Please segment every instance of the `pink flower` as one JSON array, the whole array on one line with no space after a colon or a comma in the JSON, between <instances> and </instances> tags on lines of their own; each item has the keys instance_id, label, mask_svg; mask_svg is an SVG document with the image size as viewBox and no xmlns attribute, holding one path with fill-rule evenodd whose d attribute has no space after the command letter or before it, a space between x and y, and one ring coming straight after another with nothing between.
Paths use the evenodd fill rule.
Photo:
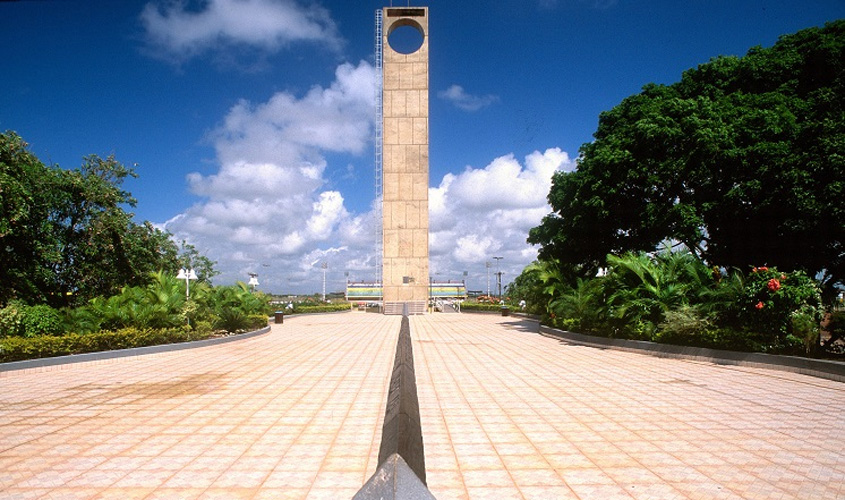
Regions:
<instances>
[{"instance_id":1,"label":"pink flower","mask_svg":"<svg viewBox=\"0 0 845 500\"><path fill-rule=\"evenodd\" d=\"M763 272L768 271L768 267L764 266L758 268L759 270L759 271Z\"/></svg>"},{"instance_id":2,"label":"pink flower","mask_svg":"<svg viewBox=\"0 0 845 500\"><path fill-rule=\"evenodd\" d=\"M775 292L780 289L781 285L779 281L777 279L773 278L768 281L768 282L767 286L770 291Z\"/></svg>"},{"instance_id":3,"label":"pink flower","mask_svg":"<svg viewBox=\"0 0 845 500\"><path fill-rule=\"evenodd\" d=\"M760 310L764 308L764 303L761 301L760 301L756 304L755 308L759 310Z\"/></svg>"}]
</instances>

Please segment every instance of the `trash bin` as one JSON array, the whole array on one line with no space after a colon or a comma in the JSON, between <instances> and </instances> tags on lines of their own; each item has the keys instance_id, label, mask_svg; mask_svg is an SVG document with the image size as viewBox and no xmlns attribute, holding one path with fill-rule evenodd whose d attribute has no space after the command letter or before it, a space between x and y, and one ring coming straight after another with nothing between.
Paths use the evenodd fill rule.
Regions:
<instances>
[{"instance_id":1,"label":"trash bin","mask_svg":"<svg viewBox=\"0 0 845 500\"><path fill-rule=\"evenodd\" d=\"M509 307L502 307L501 310L501 315L504 316L509 316L510 311Z\"/></svg>"},{"instance_id":2,"label":"trash bin","mask_svg":"<svg viewBox=\"0 0 845 500\"><path fill-rule=\"evenodd\" d=\"M275 323L278 324L282 324L283 322L284 311L275 311L274 315L275 317Z\"/></svg>"}]
</instances>

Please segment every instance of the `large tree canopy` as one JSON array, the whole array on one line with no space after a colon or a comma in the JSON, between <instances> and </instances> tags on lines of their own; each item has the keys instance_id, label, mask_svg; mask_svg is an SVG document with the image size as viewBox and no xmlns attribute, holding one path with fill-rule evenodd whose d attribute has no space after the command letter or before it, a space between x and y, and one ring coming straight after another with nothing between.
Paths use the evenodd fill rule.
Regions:
<instances>
[{"instance_id":1,"label":"large tree canopy","mask_svg":"<svg viewBox=\"0 0 845 500\"><path fill-rule=\"evenodd\" d=\"M77 304L94 297L116 294L122 287L146 284L151 272L162 270L174 273L178 267L177 247L167 234L155 228L150 223L136 224L124 207L134 206L135 200L120 187L126 177L135 173L112 158L86 157L81 168L70 170L45 165L27 149L27 145L18 135L11 133L0 134L0 305L14 298L30 303L47 303L54 306Z\"/></svg>"},{"instance_id":2,"label":"large tree canopy","mask_svg":"<svg viewBox=\"0 0 845 500\"><path fill-rule=\"evenodd\" d=\"M530 232L528 242L542 245L539 257L577 266L587 275L603 265L607 254L653 249L663 240L678 240L708 264L744 268L754 265L775 265L784 270L802 269L811 274L824 273L827 286L845 280L845 52L845 19L783 37L771 48L752 48L745 57L719 57L684 73L680 81L671 85L646 85L641 93L627 98L614 108L601 114L594 141L582 146L576 172L556 172L548 199L554 211Z\"/></svg>"}]
</instances>

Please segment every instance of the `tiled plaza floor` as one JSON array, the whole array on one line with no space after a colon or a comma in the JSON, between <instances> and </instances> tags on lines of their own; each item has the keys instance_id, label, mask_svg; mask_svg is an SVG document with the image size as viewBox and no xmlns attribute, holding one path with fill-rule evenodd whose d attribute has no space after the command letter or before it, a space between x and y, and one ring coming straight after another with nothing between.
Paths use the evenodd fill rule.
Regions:
<instances>
[{"instance_id":1,"label":"tiled plaza floor","mask_svg":"<svg viewBox=\"0 0 845 500\"><path fill-rule=\"evenodd\" d=\"M229 499L322 499L351 498L375 470L388 385L401 318L366 313L291 317L266 335L211 347L0 374L0 498Z\"/></svg>"},{"instance_id":2,"label":"tiled plaza floor","mask_svg":"<svg viewBox=\"0 0 845 500\"><path fill-rule=\"evenodd\" d=\"M428 487L438 499L684 499L845 499L845 384L783 372L657 358L638 354L569 345L535 334L537 325L497 315L441 315L412 318L411 325L425 449Z\"/></svg>"},{"instance_id":3,"label":"tiled plaza floor","mask_svg":"<svg viewBox=\"0 0 845 500\"><path fill-rule=\"evenodd\" d=\"M410 318L430 489L439 500L469 498L592 499L770 498L845 499L845 384L781 372L655 358L643 355L569 345L537 335L535 323L493 315L441 314ZM268 335L212 347L21 371L0 373L0 498L160 498L349 499L375 470L384 410L400 318L358 313L287 318Z\"/></svg>"}]
</instances>

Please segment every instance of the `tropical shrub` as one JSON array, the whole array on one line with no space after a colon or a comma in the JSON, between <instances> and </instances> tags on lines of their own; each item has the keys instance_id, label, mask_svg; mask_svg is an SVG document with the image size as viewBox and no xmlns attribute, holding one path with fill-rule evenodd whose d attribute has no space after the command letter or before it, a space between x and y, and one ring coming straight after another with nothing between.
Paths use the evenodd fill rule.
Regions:
<instances>
[{"instance_id":1,"label":"tropical shrub","mask_svg":"<svg viewBox=\"0 0 845 500\"><path fill-rule=\"evenodd\" d=\"M56 310L46 305L29 306L19 301L13 301L0 310L0 337L13 336L32 337L42 335L60 335L65 331L61 314Z\"/></svg>"},{"instance_id":2,"label":"tropical shrub","mask_svg":"<svg viewBox=\"0 0 845 500\"><path fill-rule=\"evenodd\" d=\"M26 305L16 301L12 301L0 310L0 337L12 337L24 335L24 323L22 310Z\"/></svg>"},{"instance_id":3,"label":"tropical shrub","mask_svg":"<svg viewBox=\"0 0 845 500\"><path fill-rule=\"evenodd\" d=\"M292 312L298 314L321 313L333 312L348 311L350 307L349 303L336 303L332 304L312 305L295 305Z\"/></svg>"},{"instance_id":4,"label":"tropical shrub","mask_svg":"<svg viewBox=\"0 0 845 500\"><path fill-rule=\"evenodd\" d=\"M116 331L104 331L88 334L71 333L63 336L10 337L0 339L0 362L7 362L23 360L119 349L201 340L209 337L209 333L198 332L185 328L163 329L147 329L126 328Z\"/></svg>"},{"instance_id":5,"label":"tropical shrub","mask_svg":"<svg viewBox=\"0 0 845 500\"><path fill-rule=\"evenodd\" d=\"M262 318L262 326L266 326L267 319L270 309L268 299L263 293L252 293L244 282L239 282L233 286L219 286L211 290L208 300L210 308L214 316L213 324L215 329L223 329L229 332L236 332L245 330L254 325L258 316Z\"/></svg>"},{"instance_id":6,"label":"tropical shrub","mask_svg":"<svg viewBox=\"0 0 845 500\"><path fill-rule=\"evenodd\" d=\"M656 332L658 324L664 321L667 312L697 302L700 291L710 286L713 281L711 271L687 251L673 252L666 250L654 256L643 253L627 253L620 256L607 255L608 273L602 281L608 312L608 318L613 334L623 337L647 340Z\"/></svg>"},{"instance_id":7,"label":"tropical shrub","mask_svg":"<svg viewBox=\"0 0 845 500\"><path fill-rule=\"evenodd\" d=\"M503 307L499 304L484 303L472 302L468 302L466 301L461 304L461 310L464 311L489 312L500 312Z\"/></svg>"},{"instance_id":8,"label":"tropical shrub","mask_svg":"<svg viewBox=\"0 0 845 500\"><path fill-rule=\"evenodd\" d=\"M837 311L830 314L827 324L826 329L830 336L823 344L825 352L832 354L839 355L845 354L845 329L845 311Z\"/></svg>"},{"instance_id":9,"label":"tropical shrub","mask_svg":"<svg viewBox=\"0 0 845 500\"><path fill-rule=\"evenodd\" d=\"M573 329L580 332L589 332L600 331L605 323L605 310L602 298L602 279L585 280L578 278L574 287L561 290L562 286L556 290L556 297L548 304L549 320L567 330Z\"/></svg>"},{"instance_id":10,"label":"tropical shrub","mask_svg":"<svg viewBox=\"0 0 845 500\"><path fill-rule=\"evenodd\" d=\"M798 353L807 349L808 336L813 336L816 342L822 314L821 292L816 282L808 277L802 270L789 273L782 273L775 268L760 267L752 269L746 278L739 316L743 328L761 334L765 352L777 352Z\"/></svg>"},{"instance_id":11,"label":"tropical shrub","mask_svg":"<svg viewBox=\"0 0 845 500\"><path fill-rule=\"evenodd\" d=\"M62 316L57 310L47 305L36 305L23 308L23 320L24 336L28 337L32 337L44 335L61 335L64 331Z\"/></svg>"},{"instance_id":12,"label":"tropical shrub","mask_svg":"<svg viewBox=\"0 0 845 500\"><path fill-rule=\"evenodd\" d=\"M658 329L654 337L655 341L659 342L706 347L713 344L713 338L710 332L713 325L698 309L689 305L682 305L676 309L667 311L663 322L658 325Z\"/></svg>"},{"instance_id":13,"label":"tropical shrub","mask_svg":"<svg viewBox=\"0 0 845 500\"><path fill-rule=\"evenodd\" d=\"M589 279L571 279L571 274L562 273L557 262L536 262L527 267L534 275L533 286L541 289L546 299L546 312L541 319L545 324L562 329L608 336L723 349L793 354L814 354L819 344L820 321L822 314L822 296L817 282L801 271L781 272L775 268L759 267L746 274L738 270L725 271L718 268L708 268L689 252L665 250L653 255L641 252L607 256L607 274Z\"/></svg>"}]
</instances>

